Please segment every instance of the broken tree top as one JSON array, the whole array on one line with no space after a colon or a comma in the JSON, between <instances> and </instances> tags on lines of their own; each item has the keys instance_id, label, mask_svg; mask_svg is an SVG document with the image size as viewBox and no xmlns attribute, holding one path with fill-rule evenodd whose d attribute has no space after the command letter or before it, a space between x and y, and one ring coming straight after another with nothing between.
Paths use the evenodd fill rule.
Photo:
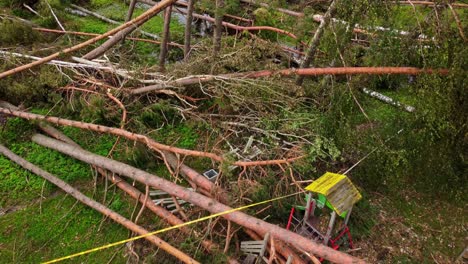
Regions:
<instances>
[{"instance_id":1,"label":"broken tree top","mask_svg":"<svg viewBox=\"0 0 468 264\"><path fill-rule=\"evenodd\" d=\"M340 174L333 173L327 172L311 184L306 187L306 190L324 195L329 203L333 206L333 209L340 215L350 209L355 203L359 201L362 197L358 190L347 176Z\"/></svg>"}]
</instances>

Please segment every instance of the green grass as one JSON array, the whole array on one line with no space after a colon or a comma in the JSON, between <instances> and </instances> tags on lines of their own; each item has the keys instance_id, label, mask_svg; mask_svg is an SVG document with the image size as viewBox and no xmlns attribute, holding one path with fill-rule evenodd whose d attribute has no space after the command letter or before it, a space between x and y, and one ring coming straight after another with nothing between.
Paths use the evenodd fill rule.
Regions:
<instances>
[{"instance_id":1,"label":"green grass","mask_svg":"<svg viewBox=\"0 0 468 264\"><path fill-rule=\"evenodd\" d=\"M33 125L23 119L15 118L10 118L6 127L0 134L0 143L5 144L15 153L32 163L51 173L68 182L73 182L81 180L91 179L91 172L88 166L69 157L31 142L30 138L35 129ZM25 203L36 197L41 193L43 180L41 178L30 173L9 161L9 160L1 155L0 160L0 191L1 197L0 204ZM55 188L51 184L47 183L44 189L46 195Z\"/></svg>"},{"instance_id":2,"label":"green grass","mask_svg":"<svg viewBox=\"0 0 468 264\"><path fill-rule=\"evenodd\" d=\"M96 154L104 156L107 156L109 151L110 151L115 142L116 138L115 136L107 134L101 134L94 132L88 131L84 131L81 129L73 127L62 127L61 130L63 133L72 139L78 144L83 147L87 150Z\"/></svg>"},{"instance_id":3,"label":"green grass","mask_svg":"<svg viewBox=\"0 0 468 264\"><path fill-rule=\"evenodd\" d=\"M193 149L197 146L198 138L199 136L196 129L196 126L192 126L185 124L181 124L173 126L165 126L160 130L150 134L156 141L161 142L172 145L182 148Z\"/></svg>"},{"instance_id":4,"label":"green grass","mask_svg":"<svg viewBox=\"0 0 468 264\"><path fill-rule=\"evenodd\" d=\"M117 1L113 0L91 0L90 2L91 6L96 7L101 7L111 5L115 3Z\"/></svg>"},{"instance_id":5,"label":"green grass","mask_svg":"<svg viewBox=\"0 0 468 264\"><path fill-rule=\"evenodd\" d=\"M43 201L41 211L38 203L34 203L27 207L16 212L0 217L0 226L2 226L0 233L0 263L37 263L75 253L108 243L126 238L128 234L126 229L108 220L103 224L101 230L97 230L102 219L102 215L95 211L80 204L74 206L76 200L69 196L60 195ZM71 263L106 263L112 256L116 249L108 249L73 259ZM121 263L125 261L122 253L115 255L115 263Z\"/></svg>"},{"instance_id":6,"label":"green grass","mask_svg":"<svg viewBox=\"0 0 468 264\"><path fill-rule=\"evenodd\" d=\"M104 0L102 1L92 1L92 10L97 13L119 22L123 23L126 16L128 7L124 3ZM89 15L88 17L75 17L79 22L75 24L80 25L80 30L86 32L102 33L116 26L102 21ZM162 14L158 14L152 18L141 27L141 29L158 35L162 33L164 21ZM182 40L184 30L184 26L175 19L171 20L171 38L173 41ZM140 8L136 8L134 11L133 18L134 18L142 14L147 10Z\"/></svg>"},{"instance_id":7,"label":"green grass","mask_svg":"<svg viewBox=\"0 0 468 264\"><path fill-rule=\"evenodd\" d=\"M85 17L77 17L75 22L78 27L79 27L78 30L84 32L101 34L106 32L112 28L113 26L107 23L100 21L101 20Z\"/></svg>"},{"instance_id":8,"label":"green grass","mask_svg":"<svg viewBox=\"0 0 468 264\"><path fill-rule=\"evenodd\" d=\"M71 254L127 238L128 230L108 219L99 227L103 218L101 214L79 203L74 205L76 200L68 195L64 195L59 189L46 182L43 194L46 198L40 206L39 201L44 180L38 176L28 172L0 155L0 194L2 198L0 205L3 209L19 208L19 210L0 217L0 263L37 263ZM34 125L22 119L12 118L0 135L0 143L5 144L13 151L24 158L73 185L87 196L92 197L93 193L92 174L89 166L59 153L48 149L31 142L30 137L35 129ZM100 155L107 155L115 140L113 136L81 131L75 128L65 127L63 132L71 137L84 147ZM114 256L114 263L122 263L126 262L125 251L117 247L73 259L71 263L105 263ZM126 197L115 194L109 189L107 196L108 207L126 217L130 216L135 203ZM98 185L94 200L101 201L103 196L102 180ZM151 223L150 229L159 227L158 221L152 216L150 221L144 214L142 221ZM44 112L46 109L35 109L34 112Z\"/></svg>"},{"instance_id":9,"label":"green grass","mask_svg":"<svg viewBox=\"0 0 468 264\"><path fill-rule=\"evenodd\" d=\"M16 203L20 203L20 201L29 201L34 198L40 195L41 188L43 181L39 178L11 163L9 159L5 158L4 156L0 156L0 194L1 196L0 205L4 206L10 204Z\"/></svg>"}]
</instances>

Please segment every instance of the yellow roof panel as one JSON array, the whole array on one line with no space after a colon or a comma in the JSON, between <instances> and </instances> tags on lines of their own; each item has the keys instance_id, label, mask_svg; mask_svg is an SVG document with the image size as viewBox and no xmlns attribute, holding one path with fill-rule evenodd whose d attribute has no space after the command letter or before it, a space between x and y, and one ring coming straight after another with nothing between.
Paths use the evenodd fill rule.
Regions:
<instances>
[{"instance_id":1,"label":"yellow roof panel","mask_svg":"<svg viewBox=\"0 0 468 264\"><path fill-rule=\"evenodd\" d=\"M348 210L358 201L362 198L361 194L348 178L344 175L327 172L311 184L305 188L306 190L317 193L323 194L339 215Z\"/></svg>"},{"instance_id":2,"label":"yellow roof panel","mask_svg":"<svg viewBox=\"0 0 468 264\"><path fill-rule=\"evenodd\" d=\"M344 175L333 173L327 172L319 178L305 188L306 190L322 194L326 196L332 187L336 185L341 181L347 177Z\"/></svg>"}]
</instances>

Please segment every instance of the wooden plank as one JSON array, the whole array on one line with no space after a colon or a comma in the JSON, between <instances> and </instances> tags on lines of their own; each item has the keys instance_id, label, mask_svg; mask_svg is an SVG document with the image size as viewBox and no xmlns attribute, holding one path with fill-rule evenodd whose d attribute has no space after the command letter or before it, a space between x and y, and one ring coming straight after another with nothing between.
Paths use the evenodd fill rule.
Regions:
<instances>
[{"instance_id":1,"label":"wooden plank","mask_svg":"<svg viewBox=\"0 0 468 264\"><path fill-rule=\"evenodd\" d=\"M268 242L270 239L270 233L267 233L265 236L263 243L264 242L262 249L262 250L259 255L261 257L263 257L265 253L266 248L268 244Z\"/></svg>"},{"instance_id":2,"label":"wooden plank","mask_svg":"<svg viewBox=\"0 0 468 264\"><path fill-rule=\"evenodd\" d=\"M240 243L243 245L262 245L264 244L263 240L261 241L244 241Z\"/></svg>"}]
</instances>

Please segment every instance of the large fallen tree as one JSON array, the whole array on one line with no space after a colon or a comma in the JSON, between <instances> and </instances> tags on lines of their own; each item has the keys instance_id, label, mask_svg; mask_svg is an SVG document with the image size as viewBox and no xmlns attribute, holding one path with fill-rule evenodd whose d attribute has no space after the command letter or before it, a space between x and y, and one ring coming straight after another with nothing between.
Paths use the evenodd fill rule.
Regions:
<instances>
[{"instance_id":1,"label":"large fallen tree","mask_svg":"<svg viewBox=\"0 0 468 264\"><path fill-rule=\"evenodd\" d=\"M191 150L170 146L159 143L144 135L138 134L119 128L110 127L77 121L64 119L57 117L46 116L0 107L0 112L6 114L15 116L30 120L35 120L44 121L60 125L76 127L79 128L98 132L112 134L117 136L121 136L130 140L141 142L150 148L159 152L162 151L167 151L184 155L204 157L220 162L224 162L225 158L214 153ZM249 161L237 161L231 164L233 165L240 166L257 166L279 164L286 164L303 157L298 157L289 159L275 160Z\"/></svg>"},{"instance_id":2,"label":"large fallen tree","mask_svg":"<svg viewBox=\"0 0 468 264\"><path fill-rule=\"evenodd\" d=\"M34 142L43 146L53 149L87 163L100 167L129 178L133 179L142 183L164 191L169 194L200 207L212 213L219 213L232 210L232 208L212 199L154 175L120 162L106 158L53 139L37 134L32 137ZM266 222L239 211L236 211L231 213L223 215L222 217L254 231L263 237L268 232L276 238L310 254L319 256L335 263L364 263L364 261L333 249L301 236L278 226Z\"/></svg>"},{"instance_id":3,"label":"large fallen tree","mask_svg":"<svg viewBox=\"0 0 468 264\"><path fill-rule=\"evenodd\" d=\"M109 172L99 167L93 166L99 173L133 198L138 200L143 204L151 211L172 225L179 225L184 223L182 220L164 208L154 203L153 201L145 199L145 194L144 194L114 173L110 176ZM177 170L188 178L193 179L197 186L204 187L212 193L226 193L224 189L219 188L206 178L191 168L179 162L176 156L169 152L165 152L167 162L172 166L174 170ZM81 148L78 144L58 130L51 126L46 124L39 124L39 127L50 136L73 146ZM292 250L280 241L275 241L275 248L286 260L289 256L293 256L291 264L301 264L305 262ZM201 244L205 249L209 253L220 249L220 246L212 241L207 239L203 239ZM248 229L244 229L247 234L256 240L263 240L260 236L253 231ZM17 110L18 108L6 102L0 101L0 105ZM181 227L180 231L188 235L192 232L186 227ZM230 264L238 263L235 259L228 257L228 260ZM193 229L193 233L198 237L202 237L202 235ZM226 204L221 198L227 198L223 197L215 197L220 201Z\"/></svg>"},{"instance_id":4,"label":"large fallen tree","mask_svg":"<svg viewBox=\"0 0 468 264\"><path fill-rule=\"evenodd\" d=\"M309 68L312 63L313 66L315 59L315 54L319 46L321 38L325 31L325 27L327 27L336 9L337 0L333 0L324 16L320 21L320 25L315 32L305 58L301 65L301 68ZM304 80L304 75L298 75L296 79L296 85L302 85Z\"/></svg>"},{"instance_id":5,"label":"large fallen tree","mask_svg":"<svg viewBox=\"0 0 468 264\"><path fill-rule=\"evenodd\" d=\"M35 27L31 29L38 31L50 33L65 34L75 35L82 36L91 36L95 37L100 35L101 34L85 32L70 31L54 30L55 29L41 28ZM155 44L161 44L161 41L147 39L143 38L127 37L126 39L144 42ZM184 45L173 42L168 42L167 45L176 47L181 48L185 47L184 46ZM112 39L112 36L107 37Z\"/></svg>"},{"instance_id":6,"label":"large fallen tree","mask_svg":"<svg viewBox=\"0 0 468 264\"><path fill-rule=\"evenodd\" d=\"M131 90L130 93L135 94L139 94L164 89L168 87L183 86L209 82L217 80L222 80L240 78L256 78L267 77L276 75L285 76L297 75L306 76L333 75L355 75L359 74L374 75L399 74L413 75L426 74L439 74L443 75L448 74L448 69L424 69L412 67L330 67L328 68L313 68L272 70L265 70L253 72L237 73L214 75L208 75L190 76L167 82L143 87Z\"/></svg>"},{"instance_id":7,"label":"large fallen tree","mask_svg":"<svg viewBox=\"0 0 468 264\"><path fill-rule=\"evenodd\" d=\"M397 4L402 5L413 5L434 6L445 6L446 4L441 2L421 1L388 1L387 3ZM304 13L291 10L282 8L275 8L278 12L297 17L304 17ZM268 4L253 0L239 0L244 3L265 7L268 8L271 8ZM453 7L464 8L468 8L468 4L460 3L453 3L451 4ZM327 1L322 1L325 2L329 2Z\"/></svg>"},{"instance_id":8,"label":"large fallen tree","mask_svg":"<svg viewBox=\"0 0 468 264\"><path fill-rule=\"evenodd\" d=\"M19 165L28 170L52 183L81 202L108 217L132 231L141 235L145 235L150 232L103 205L91 199L67 183L53 175L43 170L38 167L15 154L1 144L0 146L0 153ZM185 263L199 263L183 252L172 246L155 235L145 236L148 241L172 255Z\"/></svg>"},{"instance_id":9,"label":"large fallen tree","mask_svg":"<svg viewBox=\"0 0 468 264\"><path fill-rule=\"evenodd\" d=\"M145 194L144 194L117 175L114 174L110 175L109 172L99 167L93 166L99 173L133 198L139 200L144 206L171 225L179 225L184 223L182 220L164 208L154 203L153 201L145 199ZM81 149L79 145L70 138L55 128L45 123L39 123L39 128L50 136L55 138L61 141ZM188 178L192 178L207 179L201 175L193 175L198 173L183 164L178 165L177 159L172 153L165 153L168 162L180 168L180 172L191 176ZM221 247L208 239L203 239L201 243L207 252L211 252ZM0 106L14 110L18 110L19 108L7 102L0 100ZM181 227L179 230L188 235L192 232L187 227ZM201 237L203 236L194 230L195 235ZM230 259L231 264L237 262L231 259Z\"/></svg>"},{"instance_id":10,"label":"large fallen tree","mask_svg":"<svg viewBox=\"0 0 468 264\"><path fill-rule=\"evenodd\" d=\"M111 174L107 171L99 167L94 166L95 169L105 178L110 181L130 196L138 201L155 214L163 219L171 225L179 225L184 223L183 221L172 213L165 209L165 208L155 204L152 200L145 199L145 195L139 190L118 176L113 173ZM78 144L58 130L53 127L48 125L40 124L40 128L49 135L59 140L76 147L82 149ZM216 249L219 249L220 247L209 240L203 239L201 243L204 248L209 252L211 252ZM179 230L184 233L188 235L192 232L187 228L183 227ZM202 237L202 235L196 231L194 232L198 237ZM169 155L173 154L167 153Z\"/></svg>"}]
</instances>

